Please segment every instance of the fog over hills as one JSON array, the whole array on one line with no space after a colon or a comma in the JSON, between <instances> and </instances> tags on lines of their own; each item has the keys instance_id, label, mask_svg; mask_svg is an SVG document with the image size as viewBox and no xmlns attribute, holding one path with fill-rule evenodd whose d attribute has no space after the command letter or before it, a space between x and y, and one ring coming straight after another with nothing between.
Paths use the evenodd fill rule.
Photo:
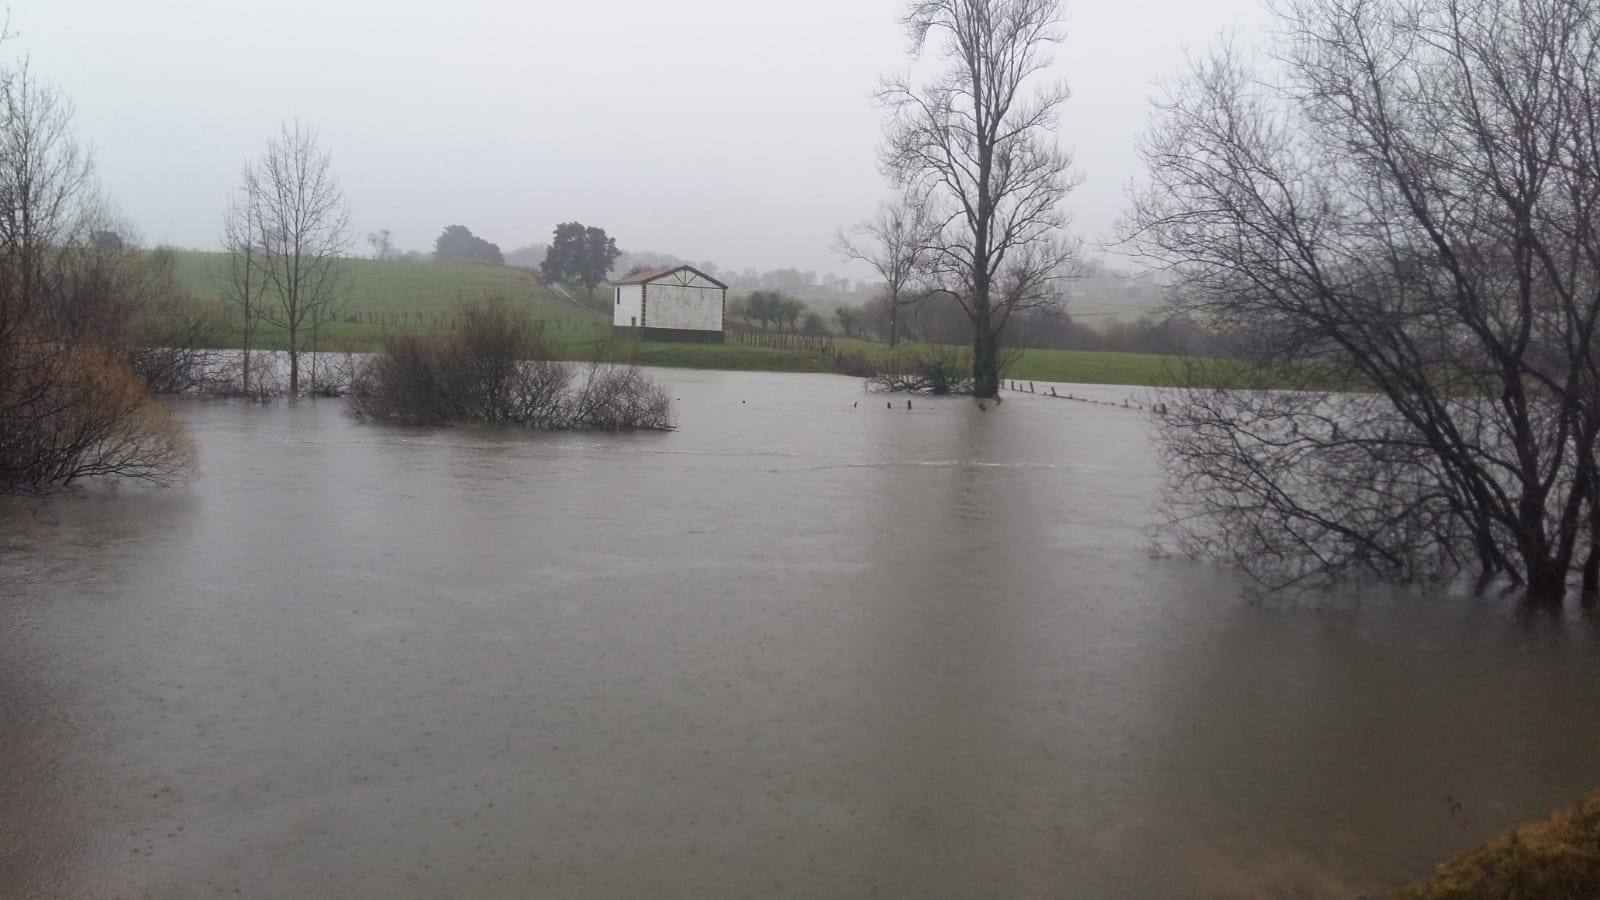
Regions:
<instances>
[{"instance_id":1,"label":"fog over hills","mask_svg":"<svg viewBox=\"0 0 1600 900\"><path fill-rule=\"evenodd\" d=\"M344 0L284 0L268 5L157 0L25 0L11 5L11 55L22 56L75 103L78 133L95 148L104 187L150 241L200 248L215 246L225 196L281 118L296 116L317 127L334 154L359 234L387 227L401 249L428 250L442 226L459 223L506 249L546 242L555 223L574 219L604 225L624 249L659 248L731 267L851 272L829 248L836 230L868 215L886 190L875 159L882 117L871 96L880 77L910 66L898 0L820 0L804 4L749 3L744 0L609 0L574 4ZM1072 3L1056 69L1074 88L1059 134L1064 145L1075 147L1085 180L1069 201L1080 233L1090 240L1108 233L1121 210L1125 187L1137 172L1132 145L1146 118L1152 86L1179 66L1185 48L1256 16L1254 0L1139 0L1120 4Z\"/></svg>"}]
</instances>

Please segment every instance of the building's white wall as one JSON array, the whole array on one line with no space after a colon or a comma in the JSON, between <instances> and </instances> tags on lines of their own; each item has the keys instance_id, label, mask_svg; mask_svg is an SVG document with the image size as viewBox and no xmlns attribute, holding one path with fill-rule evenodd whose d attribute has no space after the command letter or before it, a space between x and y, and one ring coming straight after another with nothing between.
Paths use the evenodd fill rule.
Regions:
<instances>
[{"instance_id":1,"label":"building's white wall","mask_svg":"<svg viewBox=\"0 0 1600 900\"><path fill-rule=\"evenodd\" d=\"M657 282L649 284L646 298L646 326L650 328L663 328L719 331L723 330L723 290L715 287L694 287Z\"/></svg>"},{"instance_id":2,"label":"building's white wall","mask_svg":"<svg viewBox=\"0 0 1600 900\"><path fill-rule=\"evenodd\" d=\"M637 326L642 315L643 284L616 285L613 299L614 311L613 323L617 326Z\"/></svg>"}]
</instances>

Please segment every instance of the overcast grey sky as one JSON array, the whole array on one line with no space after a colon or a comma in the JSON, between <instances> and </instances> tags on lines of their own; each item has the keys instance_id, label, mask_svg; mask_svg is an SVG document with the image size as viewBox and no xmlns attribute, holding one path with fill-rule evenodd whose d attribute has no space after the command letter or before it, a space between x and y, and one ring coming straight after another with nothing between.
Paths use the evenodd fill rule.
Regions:
<instances>
[{"instance_id":1,"label":"overcast grey sky","mask_svg":"<svg viewBox=\"0 0 1600 900\"><path fill-rule=\"evenodd\" d=\"M226 195L281 118L296 116L318 128L333 153L358 233L389 227L403 249L429 249L442 226L461 223L505 249L547 240L556 222L574 219L606 227L625 249L667 252L724 266L847 271L828 248L835 230L867 215L887 192L874 160L882 116L870 97L880 75L909 66L898 0L572 0L275 0L11 0L12 56L28 54L37 73L57 85L76 105L78 132L95 151L105 189L151 243L213 247ZM1076 149L1085 181L1069 201L1080 233L1091 238L1107 233L1121 209L1126 185L1138 172L1131 144L1145 122L1154 81L1177 71L1185 47L1200 48L1226 28L1259 21L1259 0L1079 0L1066 4L1068 37L1055 56L1073 90L1059 138Z\"/></svg>"}]
</instances>

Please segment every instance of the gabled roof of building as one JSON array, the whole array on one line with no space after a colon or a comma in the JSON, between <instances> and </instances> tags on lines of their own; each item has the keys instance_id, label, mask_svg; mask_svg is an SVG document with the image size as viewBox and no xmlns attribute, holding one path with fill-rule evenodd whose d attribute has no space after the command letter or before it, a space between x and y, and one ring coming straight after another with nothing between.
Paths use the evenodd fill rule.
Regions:
<instances>
[{"instance_id":1,"label":"gabled roof of building","mask_svg":"<svg viewBox=\"0 0 1600 900\"><path fill-rule=\"evenodd\" d=\"M613 283L620 285L643 284L656 281L680 271L686 270L724 290L728 288L726 284L691 265L678 265L646 269L629 275L618 280Z\"/></svg>"}]
</instances>

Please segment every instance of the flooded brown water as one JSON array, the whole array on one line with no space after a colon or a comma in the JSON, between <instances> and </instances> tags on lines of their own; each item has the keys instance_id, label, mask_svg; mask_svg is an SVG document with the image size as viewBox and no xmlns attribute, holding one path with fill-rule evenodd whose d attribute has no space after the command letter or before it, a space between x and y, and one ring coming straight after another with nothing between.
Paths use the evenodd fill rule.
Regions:
<instances>
[{"instance_id":1,"label":"flooded brown water","mask_svg":"<svg viewBox=\"0 0 1600 900\"><path fill-rule=\"evenodd\" d=\"M1251 604L1225 570L1152 555L1147 535L1159 474L1138 412L1020 396L985 412L966 401L884 401L837 377L664 372L680 401L680 432L626 436L387 430L351 423L336 401L287 406L184 405L204 466L193 485L0 507L0 896L254 897L621 896L1333 896L1375 891L1426 874L1441 857L1600 786L1600 633L1584 615L1528 616L1498 598L1374 595Z\"/></svg>"}]
</instances>

